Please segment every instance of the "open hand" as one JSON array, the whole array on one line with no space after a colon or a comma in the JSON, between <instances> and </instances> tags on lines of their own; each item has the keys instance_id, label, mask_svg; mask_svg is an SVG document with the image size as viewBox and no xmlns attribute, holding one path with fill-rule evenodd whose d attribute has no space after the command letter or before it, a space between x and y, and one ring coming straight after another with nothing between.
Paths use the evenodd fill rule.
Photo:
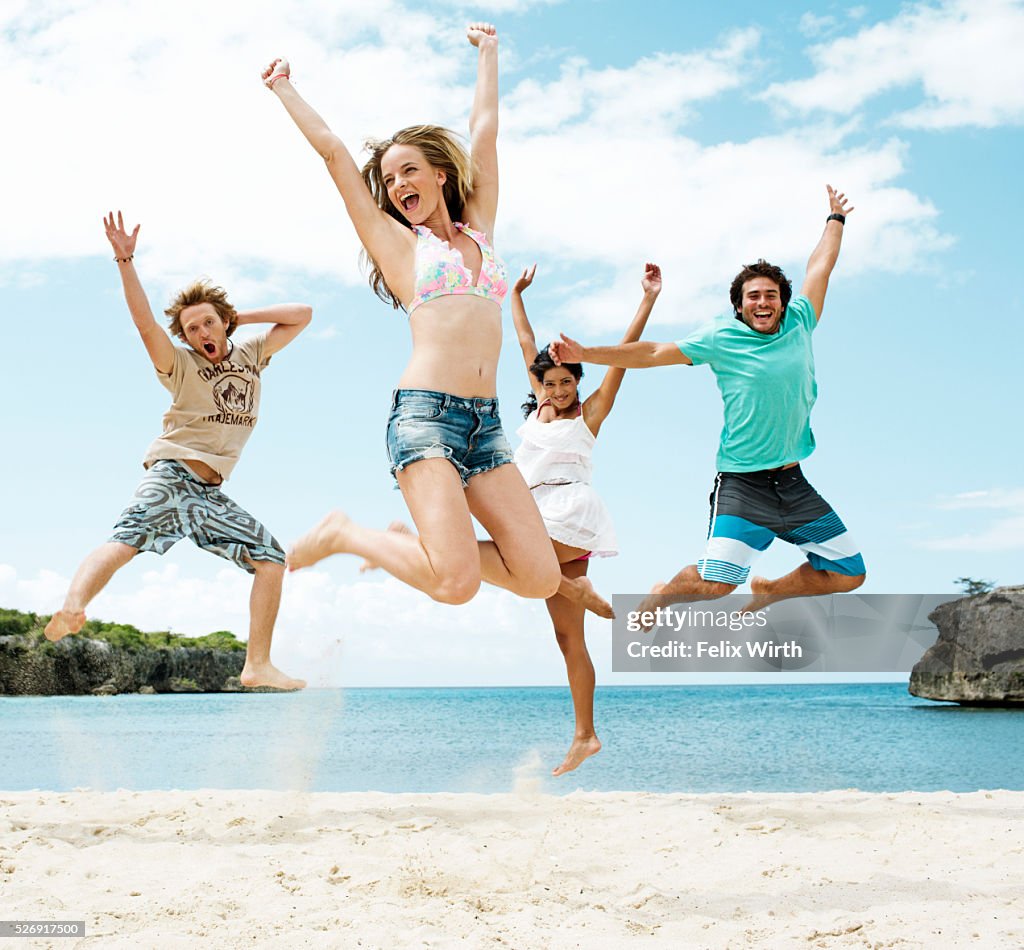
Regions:
<instances>
[{"instance_id":1,"label":"open hand","mask_svg":"<svg viewBox=\"0 0 1024 950\"><path fill-rule=\"evenodd\" d=\"M261 72L261 77L267 88L272 88L275 81L281 78L290 78L290 67L288 61L282 58L276 58Z\"/></svg>"},{"instance_id":2,"label":"open hand","mask_svg":"<svg viewBox=\"0 0 1024 950\"><path fill-rule=\"evenodd\" d=\"M520 293L531 285L536 271L537 266L535 262L530 268L525 268L520 276L516 281L513 287L513 293Z\"/></svg>"},{"instance_id":3,"label":"open hand","mask_svg":"<svg viewBox=\"0 0 1024 950\"><path fill-rule=\"evenodd\" d=\"M480 47L482 42L491 37L497 43L497 35L495 25L483 22L475 22L469 24L466 31L469 42L475 47Z\"/></svg>"},{"instance_id":4,"label":"open hand","mask_svg":"<svg viewBox=\"0 0 1024 950\"><path fill-rule=\"evenodd\" d=\"M122 212L118 211L116 217L116 225L114 213L111 211L108 216L103 217L106 235L117 258L128 258L133 256L140 227L138 223L130 234L125 231Z\"/></svg>"},{"instance_id":5,"label":"open hand","mask_svg":"<svg viewBox=\"0 0 1024 950\"><path fill-rule=\"evenodd\" d=\"M659 294L662 288L662 279L660 266L654 263L648 262L645 265L645 272L642 281L642 288L644 292L656 295Z\"/></svg>"},{"instance_id":6,"label":"open hand","mask_svg":"<svg viewBox=\"0 0 1024 950\"><path fill-rule=\"evenodd\" d=\"M583 346L578 342L561 333L561 340L553 341L549 346L549 354L556 366L565 363L579 363L583 361Z\"/></svg>"},{"instance_id":7,"label":"open hand","mask_svg":"<svg viewBox=\"0 0 1024 950\"><path fill-rule=\"evenodd\" d=\"M837 193L831 185L826 185L830 203L830 213L837 213L846 216L856 209L852 206L848 206L848 200L844 193Z\"/></svg>"}]
</instances>

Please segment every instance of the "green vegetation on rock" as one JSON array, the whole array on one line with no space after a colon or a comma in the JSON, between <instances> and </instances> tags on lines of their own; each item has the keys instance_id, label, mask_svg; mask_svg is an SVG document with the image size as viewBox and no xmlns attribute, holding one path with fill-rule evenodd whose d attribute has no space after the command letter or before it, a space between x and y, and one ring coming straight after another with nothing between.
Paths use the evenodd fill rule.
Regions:
<instances>
[{"instance_id":1,"label":"green vegetation on rock","mask_svg":"<svg viewBox=\"0 0 1024 950\"><path fill-rule=\"evenodd\" d=\"M954 581L965 595L969 597L991 592L995 585L993 581L964 576L958 578Z\"/></svg>"},{"instance_id":2,"label":"green vegetation on rock","mask_svg":"<svg viewBox=\"0 0 1024 950\"><path fill-rule=\"evenodd\" d=\"M232 652L246 650L246 644L236 639L230 631L223 630L212 632L200 637L189 637L167 631L145 632L129 624L115 623L97 620L87 620L78 636L108 642L114 647L129 651L148 649L172 649L182 647L197 649L209 649ZM51 617L0 607L0 636L26 636L46 642L42 630Z\"/></svg>"},{"instance_id":3,"label":"green vegetation on rock","mask_svg":"<svg viewBox=\"0 0 1024 950\"><path fill-rule=\"evenodd\" d=\"M13 609L0 608L0 636L22 635L30 633L37 628L41 630L45 624L44 620L33 613L24 613Z\"/></svg>"}]
</instances>

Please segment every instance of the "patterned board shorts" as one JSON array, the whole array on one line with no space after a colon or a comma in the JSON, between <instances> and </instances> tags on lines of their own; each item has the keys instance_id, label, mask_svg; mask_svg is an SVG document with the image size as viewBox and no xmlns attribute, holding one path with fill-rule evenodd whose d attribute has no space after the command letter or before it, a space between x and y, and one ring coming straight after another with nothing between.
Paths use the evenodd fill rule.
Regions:
<instances>
[{"instance_id":1,"label":"patterned board shorts","mask_svg":"<svg viewBox=\"0 0 1024 950\"><path fill-rule=\"evenodd\" d=\"M137 489L131 503L121 515L109 540L162 555L183 537L189 537L198 547L231 561L250 573L255 573L251 561L268 561L282 565L286 562L283 549L265 527L215 486L205 483L184 463L174 460L158 460L152 464Z\"/></svg>"},{"instance_id":2,"label":"patterned board shorts","mask_svg":"<svg viewBox=\"0 0 1024 950\"><path fill-rule=\"evenodd\" d=\"M838 515L807 481L798 465L788 469L740 473L719 473L710 499L711 511L707 545L704 556L696 564L702 579L737 585L744 583L749 575L751 562L777 538L800 547L812 568L853 576L865 574L865 565L857 545Z\"/></svg>"},{"instance_id":3,"label":"patterned board shorts","mask_svg":"<svg viewBox=\"0 0 1024 950\"><path fill-rule=\"evenodd\" d=\"M467 485L470 478L515 460L502 428L496 398L463 398L440 392L423 390L395 390L387 430L387 446L392 476L412 463L431 458L446 458L459 473L463 486Z\"/></svg>"}]
</instances>

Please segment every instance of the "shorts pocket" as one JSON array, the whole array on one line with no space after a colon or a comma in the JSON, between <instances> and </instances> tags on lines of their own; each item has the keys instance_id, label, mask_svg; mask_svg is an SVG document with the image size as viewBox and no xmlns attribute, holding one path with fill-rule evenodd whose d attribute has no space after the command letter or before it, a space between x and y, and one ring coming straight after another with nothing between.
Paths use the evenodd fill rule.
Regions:
<instances>
[{"instance_id":1,"label":"shorts pocket","mask_svg":"<svg viewBox=\"0 0 1024 950\"><path fill-rule=\"evenodd\" d=\"M425 396L408 396L403 397L393 412L393 418L399 423L406 421L427 421L439 418L444 413L439 399Z\"/></svg>"}]
</instances>

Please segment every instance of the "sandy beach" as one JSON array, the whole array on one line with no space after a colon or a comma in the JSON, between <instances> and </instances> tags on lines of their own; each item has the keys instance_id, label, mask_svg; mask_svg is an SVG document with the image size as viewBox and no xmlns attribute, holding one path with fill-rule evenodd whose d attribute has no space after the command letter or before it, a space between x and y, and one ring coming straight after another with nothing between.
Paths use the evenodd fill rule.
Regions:
<instances>
[{"instance_id":1,"label":"sandy beach","mask_svg":"<svg viewBox=\"0 0 1024 950\"><path fill-rule=\"evenodd\" d=\"M343 794L216 790L192 792L0 792L0 902L5 920L86 920L87 936L82 940L2 941L13 946L193 947L198 939L216 947L505 947L522 948L709 947L1024 947L1024 792L869 794L851 791L810 794L673 795L577 792L564 797L529 794Z\"/></svg>"}]
</instances>

